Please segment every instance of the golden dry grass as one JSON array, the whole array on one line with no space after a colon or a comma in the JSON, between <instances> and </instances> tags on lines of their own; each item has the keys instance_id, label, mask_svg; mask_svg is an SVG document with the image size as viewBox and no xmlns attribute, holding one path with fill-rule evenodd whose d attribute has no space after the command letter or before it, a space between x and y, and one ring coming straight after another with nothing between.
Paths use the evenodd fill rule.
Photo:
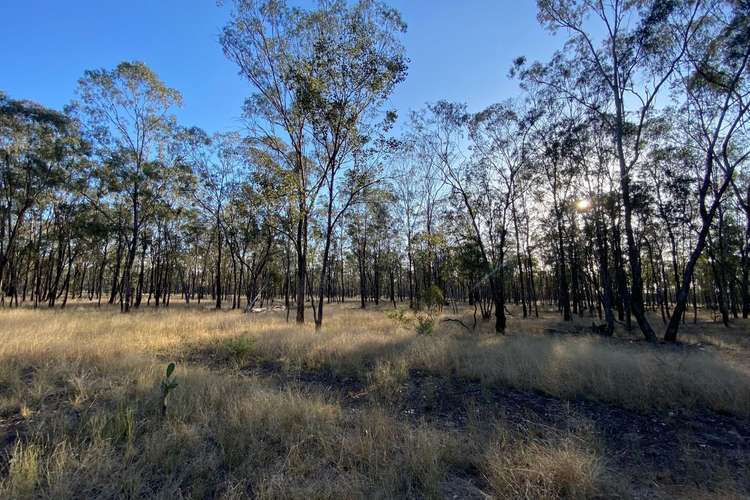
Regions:
<instances>
[{"instance_id":1,"label":"golden dry grass","mask_svg":"<svg viewBox=\"0 0 750 500\"><path fill-rule=\"evenodd\" d=\"M607 494L617 497L619 485L615 484L607 470L600 453L591 442L591 436L573 434L549 438L542 441L524 442L523 438L508 436L501 429L487 452L483 465L490 483L497 494L504 498L530 499L549 498L593 498Z\"/></svg>"},{"instance_id":2,"label":"golden dry grass","mask_svg":"<svg viewBox=\"0 0 750 500\"><path fill-rule=\"evenodd\" d=\"M463 470L480 470L479 488L499 498L592 498L621 493L610 486L620 483L592 432L523 436L496 422L489 431L461 430L407 420L388 409L388 402L406 383L411 368L439 375L476 378L486 385L533 389L564 398L586 397L644 410L671 407L705 407L746 417L750 414L750 378L736 356L725 356L722 348L708 350L660 348L592 337L539 335L518 321L507 337L467 333L443 323L432 336L417 336L410 325L389 318L383 311L361 311L348 307L331 308L323 333L286 323L281 317L181 307L122 315L113 310L82 306L61 310L0 309L0 428L6 435L6 465L0 468L0 498L206 498L437 498L449 496ZM376 403L355 409L344 407L337 398L245 375L238 367L271 362L283 372L309 371L354 377L367 386ZM178 359L178 387L170 397L167 419L159 418L159 386L167 360Z\"/></svg>"}]
</instances>

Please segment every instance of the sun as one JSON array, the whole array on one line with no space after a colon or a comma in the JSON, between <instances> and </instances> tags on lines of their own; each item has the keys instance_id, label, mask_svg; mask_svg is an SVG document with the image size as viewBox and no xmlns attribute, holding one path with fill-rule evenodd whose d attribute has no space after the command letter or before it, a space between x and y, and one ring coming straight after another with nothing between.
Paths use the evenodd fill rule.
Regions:
<instances>
[{"instance_id":1,"label":"sun","mask_svg":"<svg viewBox=\"0 0 750 500\"><path fill-rule=\"evenodd\" d=\"M581 199L576 202L576 206L578 210L586 210L590 208L591 206L591 201L588 199Z\"/></svg>"}]
</instances>

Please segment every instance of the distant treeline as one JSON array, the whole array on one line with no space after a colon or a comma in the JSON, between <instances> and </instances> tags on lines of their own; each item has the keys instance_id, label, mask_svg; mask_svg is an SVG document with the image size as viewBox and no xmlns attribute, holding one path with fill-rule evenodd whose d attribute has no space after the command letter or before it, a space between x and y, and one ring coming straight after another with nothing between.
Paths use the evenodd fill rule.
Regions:
<instances>
[{"instance_id":1,"label":"distant treeline","mask_svg":"<svg viewBox=\"0 0 750 500\"><path fill-rule=\"evenodd\" d=\"M317 327L323 326L324 303L356 298L362 306L383 301L419 309L426 292L439 287L447 302L474 304L487 321L494 315L497 332L506 330L506 303L518 304L523 317L536 317L541 303L556 306L566 321L579 314L599 319L601 332L611 335L618 320L653 341L662 322L665 340L675 341L680 322L697 318L699 307L712 310L725 324L750 314L750 121L750 9L745 1L653 1L603 3L566 0L538 2L539 23L566 36L565 45L547 62L514 61L510 73L523 89L519 95L474 114L463 104L440 101L412 113L396 130L397 116L387 108L392 90L407 77L408 60L400 38L406 27L398 12L377 1L325 2L310 10L288 7L284 2L236 0L219 42L249 85L242 131L213 135L179 123L172 114L182 97L141 62L125 62L112 69L85 71L71 104L60 112L0 93L0 297L3 305L65 306L72 298L119 305L123 312L146 305L168 306L170 300L211 301L216 307L251 308L281 300L301 323L309 306Z\"/></svg>"}]
</instances>

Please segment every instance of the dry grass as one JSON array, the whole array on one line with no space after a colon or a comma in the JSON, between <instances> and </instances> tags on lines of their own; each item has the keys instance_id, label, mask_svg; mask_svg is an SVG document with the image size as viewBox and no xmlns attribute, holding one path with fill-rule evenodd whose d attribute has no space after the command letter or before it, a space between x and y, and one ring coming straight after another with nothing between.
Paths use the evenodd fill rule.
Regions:
<instances>
[{"instance_id":1,"label":"dry grass","mask_svg":"<svg viewBox=\"0 0 750 500\"><path fill-rule=\"evenodd\" d=\"M486 475L495 492L503 498L530 499L547 498L551 499L574 498L592 498L606 496L619 497L619 485L612 481L612 475L607 471L606 466L590 435L573 433L534 441L525 441L523 437L509 435L501 427L486 454L483 466Z\"/></svg>"},{"instance_id":2,"label":"dry grass","mask_svg":"<svg viewBox=\"0 0 750 500\"><path fill-rule=\"evenodd\" d=\"M589 337L544 336L516 331L506 337L467 335L442 323L433 336L417 336L411 327L388 318L382 311L333 310L322 333L288 324L279 317L179 308L166 311L141 311L127 316L108 310L79 307L64 311L0 310L0 431L5 433L6 464L0 467L0 498L137 498L439 498L447 495L456 477L472 470L480 471L479 487L500 498L592 498L615 494L610 484L617 482L593 433L574 432L550 435L520 435L497 423L490 431L457 430L408 420L389 410L387 403L405 384L413 367L440 375L477 378L486 384L539 390L566 398L589 397L643 409L676 406L703 406L743 416L750 415L750 378L734 358L724 357L721 350L660 349ZM278 385L246 374L236 368L259 363L272 363L284 372L312 371L358 378L374 395L376 403L353 410L331 396ZM170 397L167 419L159 418L159 387L166 359L178 359L178 387Z\"/></svg>"},{"instance_id":3,"label":"dry grass","mask_svg":"<svg viewBox=\"0 0 750 500\"><path fill-rule=\"evenodd\" d=\"M177 368L178 387L169 401L168 418L161 420L156 399L163 365L112 361L106 366L89 365L90 358L78 358L82 364L47 362L16 383L16 393L6 395L5 415L19 418L8 406L10 397L31 410L16 423L21 436L10 451L9 464L0 487L0 498L46 497L51 498L161 498L233 496L263 498L331 498L335 497L364 498L374 492L383 497L408 497L437 496L438 486L450 464L449 455L458 442L456 436L424 426L410 426L374 409L356 414L345 413L335 401L293 390L279 390L254 379L224 373L219 374L197 367Z\"/></svg>"},{"instance_id":4,"label":"dry grass","mask_svg":"<svg viewBox=\"0 0 750 500\"><path fill-rule=\"evenodd\" d=\"M596 399L642 410L675 407L704 407L743 416L750 416L750 376L717 353L679 350L636 345L624 345L593 337L562 338L513 336L472 339L446 337L434 342L422 342L409 353L410 365L446 374L454 373L478 379L487 384L504 384L515 388L539 390L555 396L570 399L581 397Z\"/></svg>"},{"instance_id":5,"label":"dry grass","mask_svg":"<svg viewBox=\"0 0 750 500\"><path fill-rule=\"evenodd\" d=\"M410 328L389 320L381 312L348 312L368 328L351 328L352 321L345 315L335 316L322 334L310 334L309 329L296 329L275 321L269 321L267 327L258 329L256 324L223 331L226 336L238 335L251 340L252 356L259 360L279 362L288 370L325 370L346 375L358 375L364 380L373 381L382 394L388 394L404 380L409 368L417 368L447 376L455 375L478 379L489 385L504 385L526 390L533 389L564 398L592 398L641 410L678 407L704 407L745 417L750 416L750 374L746 356L737 356L737 350L685 348L662 346L657 347L590 336L524 335L523 324L506 337L485 334L469 336L460 330L442 325L443 330L432 336L418 336ZM712 337L718 345L739 334L734 331L717 333ZM216 349L215 341L190 345L209 350Z\"/></svg>"}]
</instances>

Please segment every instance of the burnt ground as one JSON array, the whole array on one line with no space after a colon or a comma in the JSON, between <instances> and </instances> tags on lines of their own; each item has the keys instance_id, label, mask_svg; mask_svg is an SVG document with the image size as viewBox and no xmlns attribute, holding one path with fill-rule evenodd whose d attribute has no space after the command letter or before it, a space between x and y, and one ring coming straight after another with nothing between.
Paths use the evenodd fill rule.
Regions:
<instances>
[{"instance_id":1,"label":"burnt ground","mask_svg":"<svg viewBox=\"0 0 750 500\"><path fill-rule=\"evenodd\" d=\"M677 409L645 414L601 402L580 399L569 401L538 393L502 388L487 388L474 381L441 378L413 371L410 375L408 403L426 421L450 422L459 427L466 425L470 411L479 412L479 422L498 417L521 432L532 431L541 427L561 431L575 430L583 424L589 424L602 443L612 468L626 473L635 491L639 491L646 498L656 496L657 485L672 486L702 486L710 491L713 482L729 475L745 491L750 492L747 471L750 466L750 421L702 410L692 411Z\"/></svg>"},{"instance_id":2,"label":"burnt ground","mask_svg":"<svg viewBox=\"0 0 750 500\"><path fill-rule=\"evenodd\" d=\"M681 492L699 490L722 495L718 485L729 483L750 498L750 420L702 409L675 409L644 413L606 403L584 399L566 400L536 392L522 391L504 387L490 387L466 378L436 376L420 370L410 370L407 381L398 393L385 398L370 394L366 384L357 378L318 371L287 372L273 362L240 368L242 374L266 379L281 386L292 386L304 392L324 394L337 400L346 409L352 410L369 405L385 407L415 424L426 423L448 430L465 431L471 426L490 427L499 420L507 427L520 433L547 436L585 428L593 431L612 469L623 476L635 498L689 498L690 493ZM459 471L455 478L456 484L446 486L446 496L454 498L484 498L485 482L476 470Z\"/></svg>"}]
</instances>

